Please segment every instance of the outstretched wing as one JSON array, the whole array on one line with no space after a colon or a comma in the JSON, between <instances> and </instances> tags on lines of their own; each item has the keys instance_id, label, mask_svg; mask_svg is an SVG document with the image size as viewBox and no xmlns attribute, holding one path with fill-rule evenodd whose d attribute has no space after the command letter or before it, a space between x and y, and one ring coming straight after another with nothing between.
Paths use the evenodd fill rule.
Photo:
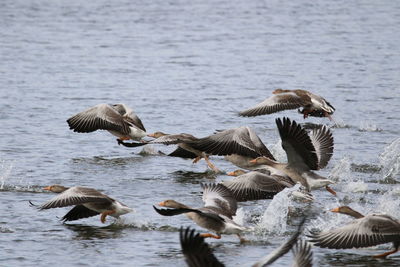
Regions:
<instances>
[{"instance_id":1,"label":"outstretched wing","mask_svg":"<svg viewBox=\"0 0 400 267\"><path fill-rule=\"evenodd\" d=\"M310 138L315 149L317 157L318 157L318 168L321 169L325 167L328 163L333 154L334 142L334 140L332 134L329 129L325 126L320 127L322 128L317 129L313 129L312 134L311 132Z\"/></svg>"},{"instance_id":2,"label":"outstretched wing","mask_svg":"<svg viewBox=\"0 0 400 267\"><path fill-rule=\"evenodd\" d=\"M93 210L89 209L82 205L77 205L66 214L61 220L65 222L66 221L70 221L77 220L82 218L86 218L98 215L100 213Z\"/></svg>"},{"instance_id":3,"label":"outstretched wing","mask_svg":"<svg viewBox=\"0 0 400 267\"><path fill-rule=\"evenodd\" d=\"M99 104L75 115L68 119L67 122L70 127L74 132L85 133L92 132L100 129L103 130L111 130L120 132L124 134L129 134L130 130L129 128L130 124L111 106L107 104Z\"/></svg>"}]
</instances>

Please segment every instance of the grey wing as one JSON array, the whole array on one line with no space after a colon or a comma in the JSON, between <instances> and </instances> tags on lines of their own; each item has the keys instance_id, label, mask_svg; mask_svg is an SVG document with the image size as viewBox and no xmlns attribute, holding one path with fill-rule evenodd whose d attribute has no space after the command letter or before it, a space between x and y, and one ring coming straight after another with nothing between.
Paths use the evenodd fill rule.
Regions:
<instances>
[{"instance_id":1,"label":"grey wing","mask_svg":"<svg viewBox=\"0 0 400 267\"><path fill-rule=\"evenodd\" d=\"M128 114L127 114L124 116L125 120L126 120L131 123L138 128L146 132L146 130L140 118L132 111Z\"/></svg>"},{"instance_id":2,"label":"grey wing","mask_svg":"<svg viewBox=\"0 0 400 267\"><path fill-rule=\"evenodd\" d=\"M292 267L312 267L312 263L313 255L311 248L311 246L308 242L301 240L299 240L296 245L292 250L294 255L293 263Z\"/></svg>"},{"instance_id":3,"label":"grey wing","mask_svg":"<svg viewBox=\"0 0 400 267\"><path fill-rule=\"evenodd\" d=\"M251 108L243 111L239 113L239 116L245 116L250 117L262 115L269 114L285 110L300 108L306 104L303 99L293 92L286 92L284 93L274 94L262 102Z\"/></svg>"},{"instance_id":4,"label":"grey wing","mask_svg":"<svg viewBox=\"0 0 400 267\"><path fill-rule=\"evenodd\" d=\"M231 219L236 213L237 207L237 201L233 196L230 190L221 184L201 184L203 191L203 195L202 199L205 204L204 206L211 209L215 210Z\"/></svg>"},{"instance_id":5,"label":"grey wing","mask_svg":"<svg viewBox=\"0 0 400 267\"><path fill-rule=\"evenodd\" d=\"M111 203L115 200L101 193L96 190L91 188L79 187L72 187L67 190L59 194L55 197L41 206L40 205L40 209L46 209L62 207L74 205L78 205L88 203L94 202L105 203Z\"/></svg>"},{"instance_id":6,"label":"grey wing","mask_svg":"<svg viewBox=\"0 0 400 267\"><path fill-rule=\"evenodd\" d=\"M296 243L298 238L302 232L302 228L306 220L306 217L303 217L298 227L296 232L291 236L289 240L288 240L280 246L265 257L263 258L252 266L253 267L259 267L266 266L270 264L271 264L291 250L292 248Z\"/></svg>"},{"instance_id":7,"label":"grey wing","mask_svg":"<svg viewBox=\"0 0 400 267\"><path fill-rule=\"evenodd\" d=\"M368 215L368 216L358 219L357 219L342 227L319 233L315 231L310 231L310 241L314 243L314 245L325 248L342 249L353 248L368 247L390 242L397 240L400 233L400 224L387 216Z\"/></svg>"},{"instance_id":8,"label":"grey wing","mask_svg":"<svg viewBox=\"0 0 400 267\"><path fill-rule=\"evenodd\" d=\"M183 143L190 142L197 140L198 139L189 134L176 134L172 135L165 135L155 139L149 142L149 143L162 144L166 145Z\"/></svg>"},{"instance_id":9,"label":"grey wing","mask_svg":"<svg viewBox=\"0 0 400 267\"><path fill-rule=\"evenodd\" d=\"M225 265L218 261L218 259L214 255L208 245L204 242L204 238L199 235L200 234L195 234L195 230L191 229L189 227L184 230L182 227L180 230L180 241L183 253L185 257L186 262L189 267L222 267Z\"/></svg>"},{"instance_id":10,"label":"grey wing","mask_svg":"<svg viewBox=\"0 0 400 267\"><path fill-rule=\"evenodd\" d=\"M226 186L230 190L237 201L245 201L263 199L271 199L276 194L286 188L285 184L279 180L275 179L275 177L254 171L235 177L232 181L224 181L222 184Z\"/></svg>"},{"instance_id":11,"label":"grey wing","mask_svg":"<svg viewBox=\"0 0 400 267\"><path fill-rule=\"evenodd\" d=\"M333 154L334 144L334 140L331 132L326 126L322 126L322 127L318 129L314 129L311 134L310 137L314 147L315 147L316 154L318 158L318 165L319 169L324 168L328 163Z\"/></svg>"},{"instance_id":12,"label":"grey wing","mask_svg":"<svg viewBox=\"0 0 400 267\"><path fill-rule=\"evenodd\" d=\"M286 153L288 159L288 163L294 165L301 166L301 168L308 168L312 170L318 170L318 158L316 153L315 148L310 138L305 130L299 125L296 122L284 117L282 121L280 118L276 119L276 122L282 142L282 146Z\"/></svg>"},{"instance_id":13,"label":"grey wing","mask_svg":"<svg viewBox=\"0 0 400 267\"><path fill-rule=\"evenodd\" d=\"M250 137L248 127L240 127L238 128L226 130L204 138L199 139L190 144L190 146L198 150L203 151L209 154L218 155L222 156L227 155L236 154L249 157L254 158L261 156L266 153L272 156L269 152L265 152L266 147L262 148L257 148Z\"/></svg>"},{"instance_id":14,"label":"grey wing","mask_svg":"<svg viewBox=\"0 0 400 267\"><path fill-rule=\"evenodd\" d=\"M68 119L67 122L70 128L71 129L76 132L85 133L92 132L100 129L103 130L111 130L120 132L124 134L129 134L130 130L129 128L130 124L124 120L123 116L122 116L111 106L107 104L100 104L95 106L77 114Z\"/></svg>"}]
</instances>

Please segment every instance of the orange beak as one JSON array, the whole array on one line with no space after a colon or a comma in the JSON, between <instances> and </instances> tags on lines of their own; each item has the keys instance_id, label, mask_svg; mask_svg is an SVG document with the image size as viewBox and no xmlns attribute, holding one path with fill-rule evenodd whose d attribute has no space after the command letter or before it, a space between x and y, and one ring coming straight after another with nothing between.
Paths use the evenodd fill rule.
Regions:
<instances>
[{"instance_id":1,"label":"orange beak","mask_svg":"<svg viewBox=\"0 0 400 267\"><path fill-rule=\"evenodd\" d=\"M251 163L257 163L257 159L253 159L253 160L248 161Z\"/></svg>"},{"instance_id":2,"label":"orange beak","mask_svg":"<svg viewBox=\"0 0 400 267\"><path fill-rule=\"evenodd\" d=\"M159 206L165 206L165 201L161 201L163 202L158 203Z\"/></svg>"},{"instance_id":3,"label":"orange beak","mask_svg":"<svg viewBox=\"0 0 400 267\"><path fill-rule=\"evenodd\" d=\"M230 176L235 176L235 172L233 170L232 172L228 172L227 175Z\"/></svg>"},{"instance_id":4,"label":"orange beak","mask_svg":"<svg viewBox=\"0 0 400 267\"><path fill-rule=\"evenodd\" d=\"M43 190L46 190L50 191L51 190L51 186L46 186L48 187L44 187Z\"/></svg>"},{"instance_id":5,"label":"orange beak","mask_svg":"<svg viewBox=\"0 0 400 267\"><path fill-rule=\"evenodd\" d=\"M149 137L151 137L155 138L155 137L154 133L146 135Z\"/></svg>"},{"instance_id":6,"label":"orange beak","mask_svg":"<svg viewBox=\"0 0 400 267\"><path fill-rule=\"evenodd\" d=\"M329 211L333 212L339 212L339 208L335 208Z\"/></svg>"}]
</instances>

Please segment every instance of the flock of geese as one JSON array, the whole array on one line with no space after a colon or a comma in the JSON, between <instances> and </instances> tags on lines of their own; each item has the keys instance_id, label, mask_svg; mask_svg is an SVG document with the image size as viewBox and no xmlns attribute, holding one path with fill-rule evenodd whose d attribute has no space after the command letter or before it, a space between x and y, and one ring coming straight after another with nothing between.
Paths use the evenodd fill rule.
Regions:
<instances>
[{"instance_id":1,"label":"flock of geese","mask_svg":"<svg viewBox=\"0 0 400 267\"><path fill-rule=\"evenodd\" d=\"M211 250L204 241L206 237L220 239L222 234L236 234L241 242L247 242L241 235L247 228L233 221L239 202L262 199L272 199L277 193L299 183L302 187L295 194L307 201L313 201L312 190L324 188L333 195L337 193L329 186L335 182L315 173L327 165L333 154L334 141L331 130L326 126L320 126L309 132L295 121L288 118L276 118L276 124L287 159L287 163L278 162L254 131L248 127L242 127L220 131L201 139L187 133L169 134L158 132L148 134L142 122L132 109L123 104L99 104L75 115L67 120L70 129L79 133L87 133L99 130L106 130L118 138L118 144L128 147L135 147L150 144L176 145L177 147L169 156L192 159L194 164L204 158L210 169L217 173L222 173L208 158L212 155L222 156L242 169L226 173L235 178L221 183L202 184L204 206L199 208L190 207L173 199L164 200L157 205L163 208L153 207L157 213L164 216L172 216L184 214L198 225L212 232L199 234L189 228L180 230L180 239L183 253L189 266L225 266L213 255ZM393 250L373 257L382 258L398 251L400 244L400 222L388 215L378 214L363 215L347 206L342 206L330 211L353 216L355 220L339 228L321 232L309 231L307 241L298 240L306 218L303 219L296 233L286 242L271 254L257 262L252 266L266 266L292 249L294 256L294 266L312 266L312 251L309 242L322 248L345 249L366 247L393 242ZM100 215L101 223L105 222L107 216L118 217L134 210L95 189L75 186L70 188L59 185L52 185L43 189L59 194L46 203L37 207L42 210L70 206L75 206L61 219L65 222ZM332 118L335 108L322 97L305 90L288 90L276 89L268 99L238 114L242 116L257 116L290 109L298 109L305 119L309 116ZM143 140L145 136L154 138L150 141Z\"/></svg>"}]
</instances>

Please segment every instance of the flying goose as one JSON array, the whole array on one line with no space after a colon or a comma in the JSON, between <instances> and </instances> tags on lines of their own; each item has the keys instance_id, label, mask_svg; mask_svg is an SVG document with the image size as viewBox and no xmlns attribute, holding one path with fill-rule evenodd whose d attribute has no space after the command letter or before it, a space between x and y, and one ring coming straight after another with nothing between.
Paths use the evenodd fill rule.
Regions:
<instances>
[{"instance_id":1,"label":"flying goose","mask_svg":"<svg viewBox=\"0 0 400 267\"><path fill-rule=\"evenodd\" d=\"M365 216L347 206L342 206L331 210L332 212L336 212L348 215L355 218L357 218L346 225L339 228L319 233L315 231L311 231L309 236L314 245L324 248L341 249L368 247L391 242L393 243L393 250L385 253L373 256L375 258L383 258L398 251L400 246L400 222L388 215L380 214L371 214Z\"/></svg>"},{"instance_id":2,"label":"flying goose","mask_svg":"<svg viewBox=\"0 0 400 267\"><path fill-rule=\"evenodd\" d=\"M80 133L87 133L99 130L106 130L118 137L118 144L124 140L133 140L138 141L146 136L146 130L138 116L128 107L124 104L116 104L112 105L108 104L99 104L88 109L73 116L66 121L72 131ZM136 146L143 145L140 143Z\"/></svg>"},{"instance_id":3,"label":"flying goose","mask_svg":"<svg viewBox=\"0 0 400 267\"><path fill-rule=\"evenodd\" d=\"M334 195L337 194L327 185L335 183L334 182L313 172L312 170L318 170L325 167L333 154L333 147L334 143L332 133L325 125L318 129L314 129L310 135L297 123L287 118L277 118L276 122L282 142L282 146L287 155L287 163L280 163L267 157L260 157L250 162L261 164L265 164L283 173L294 181L299 182L309 190L325 186L328 191Z\"/></svg>"},{"instance_id":4,"label":"flying goose","mask_svg":"<svg viewBox=\"0 0 400 267\"><path fill-rule=\"evenodd\" d=\"M148 135L150 137L156 138L148 143L151 144L162 144L166 145L177 144L178 148L167 156L170 156L186 158L194 158L193 163L197 163L203 157L207 164L212 170L216 172L221 172L210 161L207 154L203 151L198 149L193 148L191 144L199 139L190 134L183 133L179 134L167 134L159 131Z\"/></svg>"},{"instance_id":5,"label":"flying goose","mask_svg":"<svg viewBox=\"0 0 400 267\"><path fill-rule=\"evenodd\" d=\"M239 237L241 242L245 241L239 234L247 228L239 225L232 220L236 213L237 207L237 203L230 191L223 184L202 184L203 192L203 197L204 207L200 208L192 208L186 205L173 200L166 200L157 204L161 206L169 208L170 209L158 209L157 207L153 206L157 213L164 216L172 216L186 213L186 216L200 226L216 233L216 235L209 233L200 234L203 237L209 237L217 239L221 239L221 234L235 234Z\"/></svg>"},{"instance_id":6,"label":"flying goose","mask_svg":"<svg viewBox=\"0 0 400 267\"><path fill-rule=\"evenodd\" d=\"M250 160L263 156L275 160L273 156L268 149L254 131L249 127L243 126L241 127L235 128L222 131L207 137L201 138L191 143L192 147L213 155L225 156L226 159L241 168L248 169L255 169L260 167L250 162Z\"/></svg>"},{"instance_id":7,"label":"flying goose","mask_svg":"<svg viewBox=\"0 0 400 267\"><path fill-rule=\"evenodd\" d=\"M92 188L82 187L74 186L76 187L66 187L59 185L52 185L44 188L44 189L56 193L60 194L39 207L40 210L70 206L76 206L66 214L61 220L64 221L71 221L94 216L101 214L100 222L105 223L107 215L117 218L121 215L134 211L130 208L116 200Z\"/></svg>"},{"instance_id":8,"label":"flying goose","mask_svg":"<svg viewBox=\"0 0 400 267\"><path fill-rule=\"evenodd\" d=\"M277 89L273 91L273 95L266 99L262 102L251 108L243 111L238 114L241 116L245 116L250 117L274 113L279 111L291 109L295 109L303 107L303 109L298 111L302 113L304 118L307 118L308 116L323 117L327 117L331 120L331 116L334 113L335 109L330 103L320 96L314 94L308 91L304 90L289 90Z\"/></svg>"}]
</instances>

